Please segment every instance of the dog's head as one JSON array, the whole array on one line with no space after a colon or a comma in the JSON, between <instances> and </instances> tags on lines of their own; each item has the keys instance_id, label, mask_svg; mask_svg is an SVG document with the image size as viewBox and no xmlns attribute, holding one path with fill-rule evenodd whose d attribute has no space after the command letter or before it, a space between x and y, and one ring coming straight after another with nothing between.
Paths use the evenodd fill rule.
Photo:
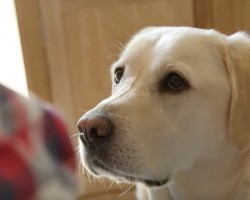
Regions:
<instances>
[{"instance_id":1,"label":"dog's head","mask_svg":"<svg viewBox=\"0 0 250 200\"><path fill-rule=\"evenodd\" d=\"M244 34L240 33L230 36L226 36L215 31L190 28L151 27L143 30L134 36L122 53L119 60L112 66L111 71L113 84L112 95L101 102L94 108L81 117L78 123L80 150L82 160L90 171L97 175L109 176L117 180L124 180L144 182L149 185L163 185L179 170L184 170L190 168L198 158L213 156L218 151L221 144L227 144L239 150L246 149L249 141L250 119L250 109L249 105L250 97L250 42Z\"/></svg>"}]
</instances>

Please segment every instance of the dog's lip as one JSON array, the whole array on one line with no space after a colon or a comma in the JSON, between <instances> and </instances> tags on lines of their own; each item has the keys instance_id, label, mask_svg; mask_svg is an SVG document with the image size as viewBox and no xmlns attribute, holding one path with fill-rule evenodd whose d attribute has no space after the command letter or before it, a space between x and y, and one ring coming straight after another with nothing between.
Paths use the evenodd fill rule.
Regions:
<instances>
[{"instance_id":1,"label":"dog's lip","mask_svg":"<svg viewBox=\"0 0 250 200\"><path fill-rule=\"evenodd\" d=\"M93 159L92 161L92 165L95 167L99 168L108 172L118 177L120 177L124 179L129 181L130 182L142 182L146 184L147 186L152 187L159 187L163 186L169 182L169 179L167 178L162 180L146 179L139 177L129 175L123 172L121 172L117 170L111 168L101 161L97 159ZM95 170L92 169L93 173L94 173L97 175L99 175L99 173Z\"/></svg>"},{"instance_id":2,"label":"dog's lip","mask_svg":"<svg viewBox=\"0 0 250 200\"><path fill-rule=\"evenodd\" d=\"M153 186L157 187L160 187L166 185L169 181L169 179L167 178L163 180L144 180L144 183L148 186L150 186L155 187Z\"/></svg>"}]
</instances>

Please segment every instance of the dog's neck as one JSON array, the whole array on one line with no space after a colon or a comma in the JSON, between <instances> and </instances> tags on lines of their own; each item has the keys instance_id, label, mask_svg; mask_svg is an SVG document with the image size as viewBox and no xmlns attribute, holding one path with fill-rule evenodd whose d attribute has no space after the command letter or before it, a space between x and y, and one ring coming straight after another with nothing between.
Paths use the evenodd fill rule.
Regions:
<instances>
[{"instance_id":1,"label":"dog's neck","mask_svg":"<svg viewBox=\"0 0 250 200\"><path fill-rule=\"evenodd\" d=\"M209 158L205 156L200 158L189 170L178 171L170 182L165 187L153 189L147 189L148 197L149 200L159 200L157 199L166 200L201 200L231 200L250 199L250 192L243 188L249 187L250 183L250 173L246 171L247 166L245 161L250 159L246 159L247 155L240 152L232 148L231 149L227 146L222 146L220 150L216 151L214 156L209 156ZM218 152L222 152L219 156ZM165 196L164 199L161 197Z\"/></svg>"},{"instance_id":2,"label":"dog's neck","mask_svg":"<svg viewBox=\"0 0 250 200\"><path fill-rule=\"evenodd\" d=\"M227 151L217 151L215 156L209 160L205 158L202 158L195 163L189 170L177 172L173 181L169 185L170 192L174 199L191 200L201 199L206 200L220 200L229 199L233 192L235 193L241 182L242 174L241 174L244 170L239 169L244 167L243 159L239 152L232 150L231 152ZM219 156L218 152L223 152Z\"/></svg>"}]
</instances>

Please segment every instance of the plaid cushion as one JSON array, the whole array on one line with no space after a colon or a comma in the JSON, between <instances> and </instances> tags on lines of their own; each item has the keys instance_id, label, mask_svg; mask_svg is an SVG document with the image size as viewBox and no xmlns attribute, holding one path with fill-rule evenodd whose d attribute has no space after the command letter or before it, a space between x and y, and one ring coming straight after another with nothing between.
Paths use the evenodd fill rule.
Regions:
<instances>
[{"instance_id":1,"label":"plaid cushion","mask_svg":"<svg viewBox=\"0 0 250 200\"><path fill-rule=\"evenodd\" d=\"M63 121L59 114L47 103L37 99L29 100L11 91L0 84L0 200L70 200L75 198L75 189L76 183L74 174L76 169L73 149L66 129Z\"/></svg>"}]
</instances>

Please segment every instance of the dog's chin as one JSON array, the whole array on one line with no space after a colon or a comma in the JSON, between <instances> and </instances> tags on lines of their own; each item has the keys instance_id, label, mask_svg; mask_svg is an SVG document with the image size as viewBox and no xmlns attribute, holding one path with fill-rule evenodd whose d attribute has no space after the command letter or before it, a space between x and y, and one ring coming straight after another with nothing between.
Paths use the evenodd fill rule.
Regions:
<instances>
[{"instance_id":1,"label":"dog's chin","mask_svg":"<svg viewBox=\"0 0 250 200\"><path fill-rule=\"evenodd\" d=\"M136 177L136 176L125 173L119 170L113 169L101 161L97 159L93 160L89 163L88 168L95 176L106 176L114 180L115 181L120 182L139 183L144 183L146 186L151 187L160 187L166 185L169 181L169 179L167 178L162 180L148 179L141 177Z\"/></svg>"}]
</instances>

